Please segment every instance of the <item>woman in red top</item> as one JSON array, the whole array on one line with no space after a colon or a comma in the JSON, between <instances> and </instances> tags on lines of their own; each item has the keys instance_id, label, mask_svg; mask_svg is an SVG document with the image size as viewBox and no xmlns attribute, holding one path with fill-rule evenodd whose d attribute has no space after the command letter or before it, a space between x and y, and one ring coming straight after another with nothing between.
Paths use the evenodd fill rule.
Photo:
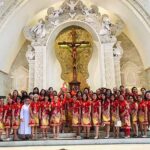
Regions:
<instances>
[{"instance_id":1,"label":"woman in red top","mask_svg":"<svg viewBox=\"0 0 150 150\"><path fill-rule=\"evenodd\" d=\"M40 126L42 130L42 138L45 139L47 138L47 136L49 125L49 121L50 107L50 100L48 95L45 95L44 100L45 101L41 102L40 109L40 122L41 122Z\"/></svg>"},{"instance_id":2,"label":"woman in red top","mask_svg":"<svg viewBox=\"0 0 150 150\"><path fill-rule=\"evenodd\" d=\"M12 120L12 126L14 133L14 140L18 140L18 130L20 126L20 113L22 105L21 102L21 98L19 97L17 97L17 99L16 103L13 104L12 111L12 118L13 122Z\"/></svg>"},{"instance_id":3,"label":"woman in red top","mask_svg":"<svg viewBox=\"0 0 150 150\"><path fill-rule=\"evenodd\" d=\"M17 98L19 95L17 90L14 90L12 96L13 102L17 102Z\"/></svg>"},{"instance_id":4,"label":"woman in red top","mask_svg":"<svg viewBox=\"0 0 150 150\"><path fill-rule=\"evenodd\" d=\"M150 131L150 91L148 91L146 92L144 97L145 97L147 104L148 112L148 116L149 128Z\"/></svg>"},{"instance_id":5,"label":"woman in red top","mask_svg":"<svg viewBox=\"0 0 150 150\"><path fill-rule=\"evenodd\" d=\"M70 129L70 133L72 130L72 110L73 104L73 100L70 93L67 93L66 97L67 109L67 120L68 126Z\"/></svg>"},{"instance_id":6,"label":"woman in red top","mask_svg":"<svg viewBox=\"0 0 150 150\"><path fill-rule=\"evenodd\" d=\"M73 102L72 113L73 118L72 116L72 126L76 128L76 135L78 139L80 137L80 133L81 119L81 100L80 102L74 94L73 98Z\"/></svg>"},{"instance_id":7,"label":"woman in red top","mask_svg":"<svg viewBox=\"0 0 150 150\"><path fill-rule=\"evenodd\" d=\"M130 108L128 102L125 100L123 95L120 95L119 98L119 109L120 117L122 124L122 128L124 129L125 137L126 138L130 138L130 130L131 126L130 117Z\"/></svg>"},{"instance_id":8,"label":"woman in red top","mask_svg":"<svg viewBox=\"0 0 150 150\"><path fill-rule=\"evenodd\" d=\"M10 134L12 126L12 115L13 101L10 96L8 96L7 103L4 107L5 110L4 115L4 124L6 131L6 136L7 140L10 140Z\"/></svg>"},{"instance_id":9,"label":"woman in red top","mask_svg":"<svg viewBox=\"0 0 150 150\"><path fill-rule=\"evenodd\" d=\"M89 100L87 95L85 94L83 94L82 109L82 113L81 122L83 127L86 134L86 138L89 138L90 134L91 120L91 101Z\"/></svg>"},{"instance_id":10,"label":"woman in red top","mask_svg":"<svg viewBox=\"0 0 150 150\"><path fill-rule=\"evenodd\" d=\"M1 137L2 135L3 130L4 132L4 125L3 121L4 113L4 100L2 99L0 99L0 141L2 141Z\"/></svg>"},{"instance_id":11,"label":"woman in red top","mask_svg":"<svg viewBox=\"0 0 150 150\"><path fill-rule=\"evenodd\" d=\"M138 104L133 96L129 96L130 109L131 119L132 126L134 134L134 137L138 137L138 123L137 125L138 117Z\"/></svg>"},{"instance_id":12,"label":"woman in red top","mask_svg":"<svg viewBox=\"0 0 150 150\"><path fill-rule=\"evenodd\" d=\"M119 103L117 99L115 99L115 95L112 94L110 98L111 104L110 108L111 106L110 111L111 109L111 123L113 128L114 138L119 138L119 132L120 128L119 130L119 125L117 125L117 121L121 120L120 119L119 114Z\"/></svg>"},{"instance_id":13,"label":"woman in red top","mask_svg":"<svg viewBox=\"0 0 150 150\"><path fill-rule=\"evenodd\" d=\"M140 126L140 129L142 137L147 137L147 133L148 121L148 115L147 117L148 112L147 114L148 111L146 102L143 100L141 95L139 95L138 98L139 105L138 106L138 118ZM144 135L143 133L144 131Z\"/></svg>"},{"instance_id":14,"label":"woman in red top","mask_svg":"<svg viewBox=\"0 0 150 150\"><path fill-rule=\"evenodd\" d=\"M40 103L38 100L39 100L39 96L36 94L35 93L33 101L30 105L30 118L29 125L31 126L32 130L32 139L37 139L37 129L39 125L39 117Z\"/></svg>"},{"instance_id":15,"label":"woman in red top","mask_svg":"<svg viewBox=\"0 0 150 150\"><path fill-rule=\"evenodd\" d=\"M53 136L54 138L58 138L59 136L61 121L61 102L59 100L58 95L57 97L55 94L54 99L51 103L51 115L50 124L53 128Z\"/></svg>"},{"instance_id":16,"label":"woman in red top","mask_svg":"<svg viewBox=\"0 0 150 150\"><path fill-rule=\"evenodd\" d=\"M107 98L106 98L105 94L102 94L102 120L104 125L106 129L104 130L106 130L106 134L105 138L109 138L110 130L110 100Z\"/></svg>"},{"instance_id":17,"label":"woman in red top","mask_svg":"<svg viewBox=\"0 0 150 150\"><path fill-rule=\"evenodd\" d=\"M98 139L99 135L99 128L101 121L101 103L99 99L98 101L97 95L95 92L92 96L92 121L93 125L95 128L95 139Z\"/></svg>"},{"instance_id":18,"label":"woman in red top","mask_svg":"<svg viewBox=\"0 0 150 150\"><path fill-rule=\"evenodd\" d=\"M66 99L64 95L65 94L61 94L59 97L59 99L61 103L62 107L61 117L61 121L62 125L61 123L61 129L62 133L64 133L64 129L66 122L66 107L67 109Z\"/></svg>"},{"instance_id":19,"label":"woman in red top","mask_svg":"<svg viewBox=\"0 0 150 150\"><path fill-rule=\"evenodd\" d=\"M39 101L41 101L39 102L44 101L46 93L46 90L42 89L40 92L39 97Z\"/></svg>"}]
</instances>

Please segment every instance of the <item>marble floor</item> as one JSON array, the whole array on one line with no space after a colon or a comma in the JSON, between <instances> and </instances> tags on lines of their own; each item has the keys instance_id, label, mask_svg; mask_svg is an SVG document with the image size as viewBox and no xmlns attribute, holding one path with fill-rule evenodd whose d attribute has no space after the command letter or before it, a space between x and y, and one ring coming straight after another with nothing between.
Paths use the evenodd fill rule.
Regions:
<instances>
[{"instance_id":1,"label":"marble floor","mask_svg":"<svg viewBox=\"0 0 150 150\"><path fill-rule=\"evenodd\" d=\"M10 148L4 147L6 148L2 147L1 146L0 150L25 150L23 149L28 150L149 150L150 148L150 144L146 144L142 145L143 144L130 145L131 144L127 145L92 145L78 146L80 145L74 146L46 146L42 147L44 146L38 147L40 146L36 147L8 147Z\"/></svg>"}]
</instances>

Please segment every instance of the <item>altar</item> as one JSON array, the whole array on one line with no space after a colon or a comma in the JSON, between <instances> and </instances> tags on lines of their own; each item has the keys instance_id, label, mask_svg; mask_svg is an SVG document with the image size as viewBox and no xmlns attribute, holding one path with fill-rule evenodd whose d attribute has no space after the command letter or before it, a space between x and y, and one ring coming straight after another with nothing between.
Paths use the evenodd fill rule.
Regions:
<instances>
[{"instance_id":1,"label":"altar","mask_svg":"<svg viewBox=\"0 0 150 150\"><path fill-rule=\"evenodd\" d=\"M112 89L114 87L119 87L121 83L120 62L123 52L120 41L117 41L116 35L122 32L123 28L123 22L117 23L111 22L109 16L105 14L101 14L98 8L94 5L90 7L85 4L81 1L71 1L69 4L67 0L57 9L52 7L47 10L47 15L40 19L38 23L32 26L26 26L24 29L24 34L26 39L30 41L26 55L28 61L29 67L29 91L32 91L33 87L37 87L46 89L49 87L54 87L54 89L59 90L64 82L70 83L74 79L73 75L76 75L76 81L81 82L81 89L86 87L90 87L93 91L101 87L107 87ZM73 72L73 65L70 52L62 47L59 42L65 42L70 40L71 34L69 37L69 34L72 30L73 27L77 32L77 41L88 41L81 44L86 44L90 43L90 47L77 48L77 54L75 68L75 74ZM78 55L78 50L84 52Z\"/></svg>"}]
</instances>

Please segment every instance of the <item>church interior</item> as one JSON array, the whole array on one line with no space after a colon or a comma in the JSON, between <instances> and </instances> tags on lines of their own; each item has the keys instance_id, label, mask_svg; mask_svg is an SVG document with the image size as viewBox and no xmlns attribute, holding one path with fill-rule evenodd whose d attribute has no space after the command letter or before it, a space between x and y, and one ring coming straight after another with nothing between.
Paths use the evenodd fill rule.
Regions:
<instances>
[{"instance_id":1,"label":"church interior","mask_svg":"<svg viewBox=\"0 0 150 150\"><path fill-rule=\"evenodd\" d=\"M58 146L57 149L60 149L62 145L79 145L86 145L85 149L92 149L94 144L96 149L100 149L99 145L106 149L105 145L112 144L112 149L116 149L115 145L121 145L118 149L125 148L122 144L146 144L150 144L150 104L150 0L0 0L0 147L13 147L14 143L9 141L15 141L17 146ZM113 108L115 108L116 116L115 121L113 121ZM133 108L136 108L136 116L132 115ZM130 146L126 145L129 149L136 149L134 145ZM77 105L78 112L74 114L75 104ZM9 116L10 103L12 104L11 115ZM15 110L19 107L19 113L15 116ZM22 112L22 109L27 110L25 116ZM47 113L44 114L42 109L46 109ZM5 103L7 98L8 104L4 105L3 100ZM150 145L144 145L147 150ZM21 118L15 120L13 116ZM72 122L75 117L77 123ZM5 142L1 142L6 135ZM140 114L143 120L140 122ZM14 122L17 128L13 128ZM24 127L25 122L29 123ZM45 94L41 92L45 89ZM23 92L28 94L23 96ZM133 121L135 116L137 120ZM68 146L69 149L76 149L72 148ZM27 133L23 133L27 129ZM51 139L55 139L55 143ZM143 148L139 145L139 149ZM13 101L9 102L10 98ZM6 112L3 115L2 111ZM69 112L71 116L69 119ZM77 129L76 133L74 127ZM129 89L132 89L130 93ZM17 96L15 97L15 91ZM92 140L88 139L92 137Z\"/></svg>"}]
</instances>

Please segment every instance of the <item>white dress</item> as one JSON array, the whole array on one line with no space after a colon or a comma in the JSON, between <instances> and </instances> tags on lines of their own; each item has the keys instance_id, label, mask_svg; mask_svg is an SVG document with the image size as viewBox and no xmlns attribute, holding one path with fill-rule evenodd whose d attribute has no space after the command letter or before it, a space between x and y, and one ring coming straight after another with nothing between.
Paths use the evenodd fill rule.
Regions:
<instances>
[{"instance_id":1,"label":"white dress","mask_svg":"<svg viewBox=\"0 0 150 150\"><path fill-rule=\"evenodd\" d=\"M29 121L30 117L29 106L31 105L27 105L25 103L22 107L20 114L20 118L24 121L20 123L19 134L24 135L30 135L31 133L31 127L29 125Z\"/></svg>"}]
</instances>

